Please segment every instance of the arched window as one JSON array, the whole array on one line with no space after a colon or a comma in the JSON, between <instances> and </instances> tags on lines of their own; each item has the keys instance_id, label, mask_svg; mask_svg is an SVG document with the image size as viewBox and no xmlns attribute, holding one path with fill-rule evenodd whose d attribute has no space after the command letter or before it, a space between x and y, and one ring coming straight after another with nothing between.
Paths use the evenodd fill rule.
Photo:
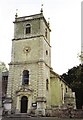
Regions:
<instances>
[{"instance_id":1,"label":"arched window","mask_svg":"<svg viewBox=\"0 0 83 120\"><path fill-rule=\"evenodd\" d=\"M46 80L46 90L48 90L48 86L49 82L47 78Z\"/></svg>"},{"instance_id":2,"label":"arched window","mask_svg":"<svg viewBox=\"0 0 83 120\"><path fill-rule=\"evenodd\" d=\"M29 82L29 71L28 70L24 70L23 73L23 79L22 84L25 85L27 84L28 86Z\"/></svg>"},{"instance_id":3,"label":"arched window","mask_svg":"<svg viewBox=\"0 0 83 120\"><path fill-rule=\"evenodd\" d=\"M30 24L26 24L25 34L26 32L26 34L30 34L31 32L31 25Z\"/></svg>"},{"instance_id":4,"label":"arched window","mask_svg":"<svg viewBox=\"0 0 83 120\"><path fill-rule=\"evenodd\" d=\"M66 94L68 91L67 86L66 88Z\"/></svg>"},{"instance_id":5,"label":"arched window","mask_svg":"<svg viewBox=\"0 0 83 120\"><path fill-rule=\"evenodd\" d=\"M47 39L47 27L45 30L45 36Z\"/></svg>"},{"instance_id":6,"label":"arched window","mask_svg":"<svg viewBox=\"0 0 83 120\"><path fill-rule=\"evenodd\" d=\"M46 55L48 55L48 50L46 50Z\"/></svg>"}]
</instances>

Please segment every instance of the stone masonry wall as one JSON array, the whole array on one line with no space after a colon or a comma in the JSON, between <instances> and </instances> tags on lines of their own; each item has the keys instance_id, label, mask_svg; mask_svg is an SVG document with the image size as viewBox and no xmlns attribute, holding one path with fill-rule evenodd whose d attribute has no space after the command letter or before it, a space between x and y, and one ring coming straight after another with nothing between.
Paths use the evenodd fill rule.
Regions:
<instances>
[{"instance_id":1,"label":"stone masonry wall","mask_svg":"<svg viewBox=\"0 0 83 120\"><path fill-rule=\"evenodd\" d=\"M69 109L47 109L46 112L46 116L48 117L52 117L65 118L81 118L79 119L83 118L83 110Z\"/></svg>"}]
</instances>

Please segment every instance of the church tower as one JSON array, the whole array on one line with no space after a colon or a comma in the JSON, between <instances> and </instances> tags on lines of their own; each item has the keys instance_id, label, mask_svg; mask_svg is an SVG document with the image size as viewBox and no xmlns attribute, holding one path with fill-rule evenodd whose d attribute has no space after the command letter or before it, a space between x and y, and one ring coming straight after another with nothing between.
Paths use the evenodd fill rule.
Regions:
<instances>
[{"instance_id":1,"label":"church tower","mask_svg":"<svg viewBox=\"0 0 83 120\"><path fill-rule=\"evenodd\" d=\"M31 16L18 17L16 13L16 15L14 23L14 38L12 41L12 46L11 61L9 65L9 76L7 94L7 98L10 99L11 99L11 109L15 111L16 112L22 113L26 113L30 112L30 110L35 108L35 109L43 112L43 114L45 113L45 109L49 107L50 107L50 78L51 60L51 55L50 36L50 29L49 24L46 20L43 15L43 12L42 9L40 14L30 15Z\"/></svg>"}]
</instances>

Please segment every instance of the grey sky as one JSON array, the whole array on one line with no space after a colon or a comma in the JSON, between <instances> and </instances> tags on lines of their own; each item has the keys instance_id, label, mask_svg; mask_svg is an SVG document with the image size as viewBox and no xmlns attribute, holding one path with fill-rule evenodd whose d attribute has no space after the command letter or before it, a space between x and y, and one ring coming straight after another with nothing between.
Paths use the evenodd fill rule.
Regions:
<instances>
[{"instance_id":1,"label":"grey sky","mask_svg":"<svg viewBox=\"0 0 83 120\"><path fill-rule=\"evenodd\" d=\"M13 27L13 23L16 11L17 8L18 10L18 16L27 16L33 14L39 13L41 8L41 4L43 3L44 4L43 8L44 12L44 15L46 19L50 18L50 24L52 32L51 33L51 37L52 55L52 66L55 71L56 72L60 74L61 74L68 71L67 70L74 66L78 65L80 62L78 58L77 59L77 54L80 52L81 48L81 0L1 0L0 3L0 17L1 15L0 22L0 61L4 61L7 65L11 60L11 41L13 38L13 34L14 30Z\"/></svg>"}]
</instances>

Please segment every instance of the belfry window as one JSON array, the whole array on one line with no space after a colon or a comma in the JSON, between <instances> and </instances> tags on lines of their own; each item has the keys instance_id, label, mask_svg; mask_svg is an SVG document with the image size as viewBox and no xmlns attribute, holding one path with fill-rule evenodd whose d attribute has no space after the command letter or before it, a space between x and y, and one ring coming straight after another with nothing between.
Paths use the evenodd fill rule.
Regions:
<instances>
[{"instance_id":1,"label":"belfry window","mask_svg":"<svg viewBox=\"0 0 83 120\"><path fill-rule=\"evenodd\" d=\"M25 32L26 34L30 34L31 32L31 26L32 25L28 24L26 26Z\"/></svg>"},{"instance_id":2,"label":"belfry window","mask_svg":"<svg viewBox=\"0 0 83 120\"><path fill-rule=\"evenodd\" d=\"M45 30L45 36L47 39L47 27Z\"/></svg>"},{"instance_id":3,"label":"belfry window","mask_svg":"<svg viewBox=\"0 0 83 120\"><path fill-rule=\"evenodd\" d=\"M24 85L28 85L29 83L29 71L28 70L24 70L23 73L23 79L22 84Z\"/></svg>"}]
</instances>

